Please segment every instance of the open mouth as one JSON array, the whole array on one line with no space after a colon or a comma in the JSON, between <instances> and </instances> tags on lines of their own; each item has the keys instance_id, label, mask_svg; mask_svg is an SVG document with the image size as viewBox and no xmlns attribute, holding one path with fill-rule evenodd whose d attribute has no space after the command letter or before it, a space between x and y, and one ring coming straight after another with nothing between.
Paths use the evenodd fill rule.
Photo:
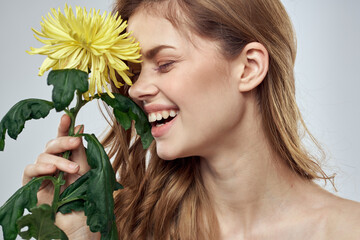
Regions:
<instances>
[{"instance_id":1,"label":"open mouth","mask_svg":"<svg viewBox=\"0 0 360 240\"><path fill-rule=\"evenodd\" d=\"M176 116L174 117L170 117L166 119L162 119L159 121L152 122L151 125L154 126L159 127L173 120Z\"/></svg>"},{"instance_id":2,"label":"open mouth","mask_svg":"<svg viewBox=\"0 0 360 240\"><path fill-rule=\"evenodd\" d=\"M177 116L178 112L177 110L162 110L164 111L155 112L148 114L148 119L152 126L159 127L166 124L171 121Z\"/></svg>"},{"instance_id":3,"label":"open mouth","mask_svg":"<svg viewBox=\"0 0 360 240\"><path fill-rule=\"evenodd\" d=\"M172 127L179 112L178 110L161 110L163 111L153 112L148 114L148 119L152 126L151 132L154 138L159 138L165 135Z\"/></svg>"}]
</instances>

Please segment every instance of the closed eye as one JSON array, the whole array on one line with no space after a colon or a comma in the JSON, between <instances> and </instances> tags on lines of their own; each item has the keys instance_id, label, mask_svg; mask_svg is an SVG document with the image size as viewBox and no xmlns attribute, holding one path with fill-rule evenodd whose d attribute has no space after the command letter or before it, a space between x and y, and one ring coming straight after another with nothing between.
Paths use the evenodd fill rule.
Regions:
<instances>
[{"instance_id":1,"label":"closed eye","mask_svg":"<svg viewBox=\"0 0 360 240\"><path fill-rule=\"evenodd\" d=\"M168 62L164 64L159 65L155 70L161 73L166 73L170 71L172 66L175 62L176 61L171 61L169 62Z\"/></svg>"}]
</instances>

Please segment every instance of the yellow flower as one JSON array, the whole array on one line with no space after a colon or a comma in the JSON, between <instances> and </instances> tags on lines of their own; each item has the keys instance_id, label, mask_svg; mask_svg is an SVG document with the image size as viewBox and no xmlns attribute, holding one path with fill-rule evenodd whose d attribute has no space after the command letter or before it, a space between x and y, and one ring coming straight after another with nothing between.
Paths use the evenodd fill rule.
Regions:
<instances>
[{"instance_id":1,"label":"yellow flower","mask_svg":"<svg viewBox=\"0 0 360 240\"><path fill-rule=\"evenodd\" d=\"M75 68L90 73L89 91L83 95L86 99L95 94L95 90L101 94L104 88L110 97L114 97L107 86L112 80L117 88L123 85L116 78L115 73L116 71L129 86L131 84L129 68L123 61L139 63L140 51L139 44L135 43L135 39L128 33L121 34L128 24L116 14L114 15L105 12L101 15L92 8L88 14L85 8L76 7L76 17L71 8L65 4L64 15L59 10L51 9L53 16L49 13L41 24L41 32L31 29L35 32L34 36L38 40L46 45L40 48L31 48L30 54L38 54L47 55L39 71L40 76L50 69L68 69Z\"/></svg>"}]
</instances>

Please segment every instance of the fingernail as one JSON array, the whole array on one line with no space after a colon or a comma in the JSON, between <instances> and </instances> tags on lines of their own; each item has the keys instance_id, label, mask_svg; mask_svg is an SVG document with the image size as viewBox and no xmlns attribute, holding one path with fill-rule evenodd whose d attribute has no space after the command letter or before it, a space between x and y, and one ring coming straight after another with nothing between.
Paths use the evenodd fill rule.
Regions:
<instances>
[{"instance_id":1,"label":"fingernail","mask_svg":"<svg viewBox=\"0 0 360 240\"><path fill-rule=\"evenodd\" d=\"M69 168L74 169L78 168L79 165L73 162L72 162L70 163L69 164Z\"/></svg>"}]
</instances>

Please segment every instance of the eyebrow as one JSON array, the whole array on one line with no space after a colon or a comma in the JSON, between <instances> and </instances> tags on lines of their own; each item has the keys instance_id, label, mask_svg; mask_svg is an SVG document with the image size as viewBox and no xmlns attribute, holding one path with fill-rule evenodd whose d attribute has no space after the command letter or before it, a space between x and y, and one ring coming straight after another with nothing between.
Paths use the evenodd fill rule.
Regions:
<instances>
[{"instance_id":1,"label":"eyebrow","mask_svg":"<svg viewBox=\"0 0 360 240\"><path fill-rule=\"evenodd\" d=\"M143 56L147 59L153 59L161 50L169 48L171 49L175 49L174 47L167 45L160 45L158 46L153 48L144 53Z\"/></svg>"}]
</instances>

